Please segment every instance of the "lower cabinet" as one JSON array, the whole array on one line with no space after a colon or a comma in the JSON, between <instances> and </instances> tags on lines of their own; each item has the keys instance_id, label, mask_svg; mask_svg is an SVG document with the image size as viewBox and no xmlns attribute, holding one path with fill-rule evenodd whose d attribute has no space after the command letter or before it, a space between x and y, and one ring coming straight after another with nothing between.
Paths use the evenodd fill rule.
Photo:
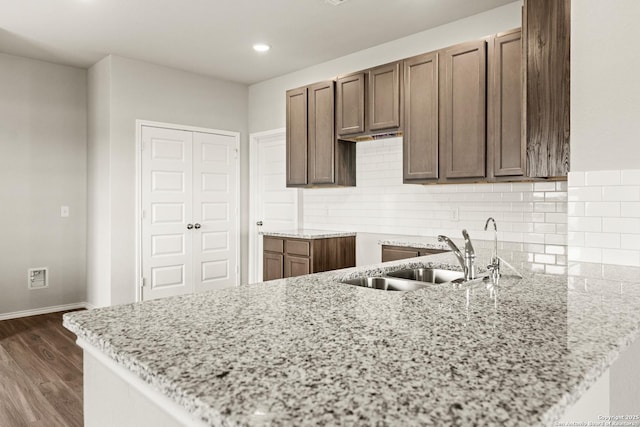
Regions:
<instances>
[{"instance_id":1,"label":"lower cabinet","mask_svg":"<svg viewBox=\"0 0 640 427\"><path fill-rule=\"evenodd\" d=\"M355 266L355 237L341 237L317 239L304 239L264 236L263 253L263 277L264 281L303 275Z\"/></svg>"},{"instance_id":2,"label":"lower cabinet","mask_svg":"<svg viewBox=\"0 0 640 427\"><path fill-rule=\"evenodd\" d=\"M382 262L394 261L404 259L440 253L447 252L446 250L434 249L407 247L392 246L386 245L382 245Z\"/></svg>"}]
</instances>

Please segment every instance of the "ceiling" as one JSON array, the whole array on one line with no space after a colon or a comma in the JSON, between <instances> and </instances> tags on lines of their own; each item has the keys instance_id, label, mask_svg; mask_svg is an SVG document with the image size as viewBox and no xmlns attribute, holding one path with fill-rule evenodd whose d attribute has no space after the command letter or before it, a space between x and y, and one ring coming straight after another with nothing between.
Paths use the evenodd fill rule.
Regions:
<instances>
[{"instance_id":1,"label":"ceiling","mask_svg":"<svg viewBox=\"0 0 640 427\"><path fill-rule=\"evenodd\" d=\"M0 0L0 52L87 68L110 53L242 83L250 84L288 73L488 10L509 3L514 0L347 0L339 6L332 5L325 0ZM271 52L260 54L254 52L251 46L259 41L272 45Z\"/></svg>"}]
</instances>

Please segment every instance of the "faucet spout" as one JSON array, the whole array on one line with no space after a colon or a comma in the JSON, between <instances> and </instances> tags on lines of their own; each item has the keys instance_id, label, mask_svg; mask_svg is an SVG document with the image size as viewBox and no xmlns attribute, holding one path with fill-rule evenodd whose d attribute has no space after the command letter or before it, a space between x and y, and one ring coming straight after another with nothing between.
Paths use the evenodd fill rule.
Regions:
<instances>
[{"instance_id":1,"label":"faucet spout","mask_svg":"<svg viewBox=\"0 0 640 427\"><path fill-rule=\"evenodd\" d=\"M457 258L463 270L465 280L471 280L476 278L474 261L475 259L475 253L469 237L467 231L463 229L463 235L465 239L465 250L464 255L459 249L455 243L449 238L443 235L438 235L438 241L447 243L450 247Z\"/></svg>"},{"instance_id":2,"label":"faucet spout","mask_svg":"<svg viewBox=\"0 0 640 427\"><path fill-rule=\"evenodd\" d=\"M497 232L497 223L493 217L489 217L486 221L484 229L486 232L491 221L493 223L494 233L494 249L492 258L491 263L488 267L491 272L497 277L501 276L500 275L500 259L498 255Z\"/></svg>"}]
</instances>

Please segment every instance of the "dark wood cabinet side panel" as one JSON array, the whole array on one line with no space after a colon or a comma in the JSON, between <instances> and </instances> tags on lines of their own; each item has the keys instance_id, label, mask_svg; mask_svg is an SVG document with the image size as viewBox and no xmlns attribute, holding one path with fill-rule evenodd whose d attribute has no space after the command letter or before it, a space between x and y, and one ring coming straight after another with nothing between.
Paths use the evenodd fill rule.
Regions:
<instances>
[{"instance_id":1,"label":"dark wood cabinet side panel","mask_svg":"<svg viewBox=\"0 0 640 427\"><path fill-rule=\"evenodd\" d=\"M310 184L330 184L335 182L334 158L336 141L334 131L335 104L334 99L334 81L328 81L311 85L308 89L308 140L309 180Z\"/></svg>"},{"instance_id":2,"label":"dark wood cabinet side panel","mask_svg":"<svg viewBox=\"0 0 640 427\"><path fill-rule=\"evenodd\" d=\"M570 0L525 0L523 17L526 30L525 50L526 54L526 128L528 177L562 177L568 175L570 155Z\"/></svg>"},{"instance_id":3,"label":"dark wood cabinet side panel","mask_svg":"<svg viewBox=\"0 0 640 427\"><path fill-rule=\"evenodd\" d=\"M284 277L283 265L284 258L282 253L263 252L263 281L273 280L280 279Z\"/></svg>"},{"instance_id":4,"label":"dark wood cabinet side panel","mask_svg":"<svg viewBox=\"0 0 640 427\"><path fill-rule=\"evenodd\" d=\"M342 186L356 186L356 143L347 141L338 140L336 143L336 156L335 160L336 184Z\"/></svg>"},{"instance_id":5,"label":"dark wood cabinet side panel","mask_svg":"<svg viewBox=\"0 0 640 427\"><path fill-rule=\"evenodd\" d=\"M365 131L365 73L359 73L353 75L342 77L337 80L336 131L338 135L349 135L361 133Z\"/></svg>"},{"instance_id":6,"label":"dark wood cabinet side panel","mask_svg":"<svg viewBox=\"0 0 640 427\"><path fill-rule=\"evenodd\" d=\"M440 100L441 134L441 148L445 162L444 172L446 178L481 178L486 177L486 40L462 44L447 50L441 56L441 96Z\"/></svg>"},{"instance_id":7,"label":"dark wood cabinet side panel","mask_svg":"<svg viewBox=\"0 0 640 427\"><path fill-rule=\"evenodd\" d=\"M397 128L400 126L400 61L392 64L389 64L374 68L368 71L368 105L369 131Z\"/></svg>"},{"instance_id":8,"label":"dark wood cabinet side panel","mask_svg":"<svg viewBox=\"0 0 640 427\"><path fill-rule=\"evenodd\" d=\"M491 176L524 176L526 167L526 142L524 137L523 116L523 92L522 45L521 31L517 30L492 37L489 48L489 58L490 82L488 86L488 101L489 105L487 123L488 150L490 154L488 164L492 172Z\"/></svg>"},{"instance_id":9,"label":"dark wood cabinet side panel","mask_svg":"<svg viewBox=\"0 0 640 427\"><path fill-rule=\"evenodd\" d=\"M340 237L336 238L323 239L322 252L322 257L324 261L324 271L351 267L355 266L355 237Z\"/></svg>"},{"instance_id":10,"label":"dark wood cabinet side panel","mask_svg":"<svg viewBox=\"0 0 640 427\"><path fill-rule=\"evenodd\" d=\"M287 155L286 160L287 186L301 186L307 184L307 152L308 148L307 139L307 88L301 88L287 91L286 116L286 151Z\"/></svg>"},{"instance_id":11,"label":"dark wood cabinet side panel","mask_svg":"<svg viewBox=\"0 0 640 427\"><path fill-rule=\"evenodd\" d=\"M404 127L403 150L403 176L405 181L420 181L438 178L438 137L438 53L434 52L405 60L404 67Z\"/></svg>"}]
</instances>

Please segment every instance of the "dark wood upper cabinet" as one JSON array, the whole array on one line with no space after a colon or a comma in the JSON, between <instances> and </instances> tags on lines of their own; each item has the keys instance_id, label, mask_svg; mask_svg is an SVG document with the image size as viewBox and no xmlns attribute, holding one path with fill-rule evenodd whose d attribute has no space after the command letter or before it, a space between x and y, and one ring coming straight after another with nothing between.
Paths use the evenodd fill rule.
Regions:
<instances>
[{"instance_id":1,"label":"dark wood upper cabinet","mask_svg":"<svg viewBox=\"0 0 640 427\"><path fill-rule=\"evenodd\" d=\"M286 92L286 178L287 186L302 186L307 185L307 171L308 133L307 92L307 87L303 88L293 89Z\"/></svg>"},{"instance_id":2,"label":"dark wood upper cabinet","mask_svg":"<svg viewBox=\"0 0 640 427\"><path fill-rule=\"evenodd\" d=\"M335 182L335 170L334 165L336 142L334 131L334 81L328 81L315 84L308 87L308 152L309 184L330 184Z\"/></svg>"},{"instance_id":3,"label":"dark wood upper cabinet","mask_svg":"<svg viewBox=\"0 0 640 427\"><path fill-rule=\"evenodd\" d=\"M338 78L336 82L337 86L336 127L336 133L341 136L345 135L362 134L365 130L365 72L358 73Z\"/></svg>"},{"instance_id":4,"label":"dark wood upper cabinet","mask_svg":"<svg viewBox=\"0 0 640 427\"><path fill-rule=\"evenodd\" d=\"M525 71L526 83L526 127L528 176L533 177L565 177L569 171L570 143L570 0L525 0L523 11L524 46L526 62Z\"/></svg>"},{"instance_id":5,"label":"dark wood upper cabinet","mask_svg":"<svg viewBox=\"0 0 640 427\"><path fill-rule=\"evenodd\" d=\"M434 52L407 59L404 62L404 124L403 153L403 177L405 182L418 183L432 181L438 178L438 141L439 135L438 96L438 53Z\"/></svg>"},{"instance_id":6,"label":"dark wood upper cabinet","mask_svg":"<svg viewBox=\"0 0 640 427\"><path fill-rule=\"evenodd\" d=\"M335 135L335 81L325 81L302 88L287 91L286 148L287 187L330 186L355 186L355 146L352 142L338 141Z\"/></svg>"},{"instance_id":7,"label":"dark wood upper cabinet","mask_svg":"<svg viewBox=\"0 0 640 427\"><path fill-rule=\"evenodd\" d=\"M440 56L440 136L441 164L444 164L444 178L485 178L486 172L486 40L481 40L458 45L443 51Z\"/></svg>"},{"instance_id":8,"label":"dark wood upper cabinet","mask_svg":"<svg viewBox=\"0 0 640 427\"><path fill-rule=\"evenodd\" d=\"M368 107L367 111L368 117L368 129L372 134L376 131L396 128L400 128L400 74L402 62L395 62L393 63L384 65L368 70Z\"/></svg>"},{"instance_id":9,"label":"dark wood upper cabinet","mask_svg":"<svg viewBox=\"0 0 640 427\"><path fill-rule=\"evenodd\" d=\"M488 172L494 177L512 177L525 175L526 169L526 141L524 136L523 115L524 111L523 94L522 40L520 29L498 34L489 40L489 68L487 133L488 141Z\"/></svg>"}]
</instances>

